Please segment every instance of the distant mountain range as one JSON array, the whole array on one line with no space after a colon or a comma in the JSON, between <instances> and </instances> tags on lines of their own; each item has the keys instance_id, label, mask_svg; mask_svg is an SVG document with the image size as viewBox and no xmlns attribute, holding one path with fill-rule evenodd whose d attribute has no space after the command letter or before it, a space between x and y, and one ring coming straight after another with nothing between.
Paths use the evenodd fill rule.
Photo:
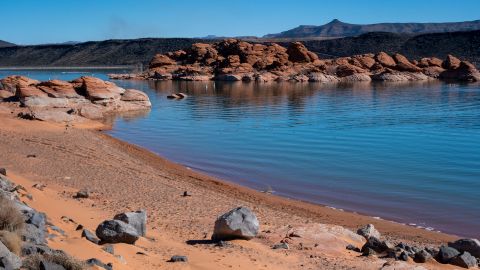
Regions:
<instances>
[{"instance_id":1,"label":"distant mountain range","mask_svg":"<svg viewBox=\"0 0 480 270\"><path fill-rule=\"evenodd\" d=\"M7 47L16 46L15 44L11 43L1 40L0 41L0 48L3 47Z\"/></svg>"},{"instance_id":2,"label":"distant mountain range","mask_svg":"<svg viewBox=\"0 0 480 270\"><path fill-rule=\"evenodd\" d=\"M367 24L363 25L359 24L349 24L336 19L326 24L321 26L302 25L296 28L276 34L269 34L264 36L264 38L303 38L326 37L340 37L357 36L365 33L374 32L385 32L407 34L439 33L450 32L465 31L480 30L480 20L473 21L446 23L389 23Z\"/></svg>"}]
</instances>

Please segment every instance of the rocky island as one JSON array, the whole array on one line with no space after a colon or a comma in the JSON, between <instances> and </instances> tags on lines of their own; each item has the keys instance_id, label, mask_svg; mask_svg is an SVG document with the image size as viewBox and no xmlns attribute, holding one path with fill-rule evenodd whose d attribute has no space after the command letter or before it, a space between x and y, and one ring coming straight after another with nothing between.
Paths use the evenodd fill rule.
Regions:
<instances>
[{"instance_id":1,"label":"rocky island","mask_svg":"<svg viewBox=\"0 0 480 270\"><path fill-rule=\"evenodd\" d=\"M473 82L480 81L480 73L474 65L467 61L462 61L454 56L450 55L444 60L433 57L416 60L410 60L398 53L392 55L382 52L375 54L365 54L333 59L320 59L318 55L310 51L300 42L293 42L286 48L275 43L267 44L251 43L236 39L227 39L212 44L202 43L195 43L188 49L155 55L148 66L148 70L140 74L109 75L113 79L139 79L203 81L209 80L230 81L252 81L259 82L282 81L332 83L341 82L357 82L380 81L394 82L405 81L422 81L440 79L440 80Z\"/></svg>"},{"instance_id":2,"label":"rocky island","mask_svg":"<svg viewBox=\"0 0 480 270\"><path fill-rule=\"evenodd\" d=\"M148 110L151 106L150 100L146 94L140 91L133 89L126 89L119 87L113 83L92 77L82 77L69 82L58 80L51 80L42 82L22 76L10 76L0 80L0 101L8 101L12 106L19 105L21 111L19 116L29 119L48 120L56 122L61 122L80 121L83 119L101 119L110 114L124 112L144 110Z\"/></svg>"}]
</instances>

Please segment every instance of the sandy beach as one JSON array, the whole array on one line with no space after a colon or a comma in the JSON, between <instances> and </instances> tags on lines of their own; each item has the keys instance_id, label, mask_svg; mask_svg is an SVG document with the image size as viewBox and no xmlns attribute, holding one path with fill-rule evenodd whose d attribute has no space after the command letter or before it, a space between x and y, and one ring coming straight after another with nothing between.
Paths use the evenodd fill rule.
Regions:
<instances>
[{"instance_id":1,"label":"sandy beach","mask_svg":"<svg viewBox=\"0 0 480 270\"><path fill-rule=\"evenodd\" d=\"M67 234L49 240L50 245L81 259L96 257L105 262L112 262L115 269L380 269L387 260L362 257L358 253L344 249L347 244L362 244L341 227L354 231L366 224L371 223L388 239L395 243L401 242L424 246L437 246L456 239L456 236L424 230L392 222L263 193L199 173L164 159L145 149L115 139L102 132L108 125L87 121L80 124L64 125L38 121L21 120L15 117L19 109L11 105L0 106L0 146L1 166L7 168L9 176L15 182L24 186L32 194L33 200L23 199L27 204L47 214L52 222L64 230ZM80 232L74 230L78 223L93 231L98 224L119 212L144 209L148 212L147 237L142 239L135 245L115 244L116 252L122 255L123 261L102 251L101 247L93 244L80 237ZM219 215L237 206L246 206L254 211L260 222L260 236L250 241L234 240L228 247L216 247L210 240L215 220ZM290 250L274 250L270 247L295 231L302 232L300 237L289 237ZM82 200L74 199L73 195L80 189L88 189L93 193L90 198ZM171 263L167 262L172 255L187 255L189 263ZM454 266L428 263L420 265L429 269L454 269ZM31 187L36 183L46 184L46 188L42 191ZM65 222L63 215L72 219L77 223ZM192 195L183 198L184 190Z\"/></svg>"}]
</instances>

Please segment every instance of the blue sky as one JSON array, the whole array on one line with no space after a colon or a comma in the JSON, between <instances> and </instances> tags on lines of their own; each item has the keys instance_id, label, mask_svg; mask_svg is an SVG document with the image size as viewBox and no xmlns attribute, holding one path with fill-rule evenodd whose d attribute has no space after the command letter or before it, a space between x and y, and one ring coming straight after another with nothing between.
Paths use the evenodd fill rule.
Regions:
<instances>
[{"instance_id":1,"label":"blue sky","mask_svg":"<svg viewBox=\"0 0 480 270\"><path fill-rule=\"evenodd\" d=\"M480 0L316 0L242 0L100 0L0 0L0 39L20 44L32 44L74 41L100 40L116 38L163 37L197 37L211 34L220 36L261 35L284 31L300 25L321 25L336 18L349 23L404 22L443 22L473 20L480 19Z\"/></svg>"}]
</instances>

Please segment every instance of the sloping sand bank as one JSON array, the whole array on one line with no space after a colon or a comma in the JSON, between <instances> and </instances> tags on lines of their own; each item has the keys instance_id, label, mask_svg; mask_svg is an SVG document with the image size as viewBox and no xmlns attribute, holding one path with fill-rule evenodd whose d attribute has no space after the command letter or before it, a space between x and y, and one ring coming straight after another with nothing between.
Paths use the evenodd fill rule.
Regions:
<instances>
[{"instance_id":1,"label":"sloping sand bank","mask_svg":"<svg viewBox=\"0 0 480 270\"><path fill-rule=\"evenodd\" d=\"M115 139L97 130L99 124L85 123L80 126L69 126L17 119L9 112L15 108L0 110L0 148L1 166L7 168L10 178L26 187L33 196L33 201L25 201L38 210L46 212L53 222L65 231L66 235L51 240L49 244L82 259L95 257L114 264L114 269L354 269L379 269L386 261L382 259L359 257L358 253L345 250L346 244L362 245L359 240L338 225L353 230L368 223L374 224L382 234L396 242L400 241L422 245L438 245L453 240L454 236L422 230L395 223L266 194L200 174L166 160L146 150ZM80 237L81 231L75 231L76 224L63 221L61 217L65 215L93 231L99 223L117 213L141 208L146 209L149 216L147 238L141 240L134 246L115 244L116 253L124 257L124 262L91 243ZM217 247L209 241L216 217L232 208L241 205L249 207L257 214L261 224L261 235L252 241L234 241L227 247ZM272 250L271 245L276 244L292 231L302 232L302 237L290 239L290 250ZM82 200L72 199L76 191L85 187L93 192L91 198ZM189 263L167 263L172 255L187 255ZM434 263L421 266L433 269L451 269L451 267ZM30 187L35 183L42 183L48 186L42 191ZM184 191L191 193L191 197L181 197Z\"/></svg>"}]
</instances>

